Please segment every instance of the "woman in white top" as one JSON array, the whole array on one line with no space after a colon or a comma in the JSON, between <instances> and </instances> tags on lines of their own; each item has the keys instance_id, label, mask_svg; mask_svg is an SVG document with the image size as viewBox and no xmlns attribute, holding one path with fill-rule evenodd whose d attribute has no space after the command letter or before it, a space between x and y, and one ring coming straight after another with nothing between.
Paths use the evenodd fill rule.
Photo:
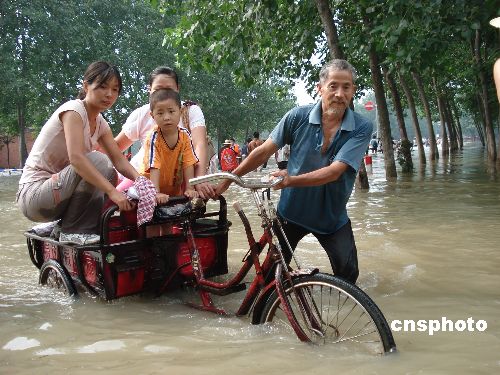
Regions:
<instances>
[{"instance_id":1,"label":"woman in white top","mask_svg":"<svg viewBox=\"0 0 500 375\"><path fill-rule=\"evenodd\" d=\"M100 112L107 110L115 103L122 88L121 78L118 69L106 62L100 61L90 64L83 77L83 86L78 99L68 101L58 108L42 128L27 159L19 184L16 200L24 215L31 220L41 222L61 220L61 233L58 240L63 243L73 243L81 245L99 242L99 219L106 196L119 206L119 210L131 210L133 206L124 195L115 188L117 177L115 169L128 178L134 180L140 175L122 154L114 140L110 127ZM104 152L94 151L98 148Z\"/></svg>"},{"instance_id":2,"label":"woman in white top","mask_svg":"<svg viewBox=\"0 0 500 375\"><path fill-rule=\"evenodd\" d=\"M182 115L178 126L183 127L189 130L195 151L199 161L195 166L195 177L202 176L206 173L208 162L208 150L206 138L207 134L204 116L201 109L198 105L188 102L183 102ZM122 152L132 145L135 141L140 140L142 146L150 131L153 129L154 121L151 116L149 104L145 104L132 112L123 126L121 131L115 139ZM159 66L150 74L149 81L149 92L151 93L159 89L172 89L178 92L180 88L177 73L169 67ZM209 184L196 184L196 189L202 198L213 198L215 195L215 189ZM143 147L131 160L131 164L137 167L143 158ZM120 187L121 188L126 187L126 183Z\"/></svg>"}]
</instances>

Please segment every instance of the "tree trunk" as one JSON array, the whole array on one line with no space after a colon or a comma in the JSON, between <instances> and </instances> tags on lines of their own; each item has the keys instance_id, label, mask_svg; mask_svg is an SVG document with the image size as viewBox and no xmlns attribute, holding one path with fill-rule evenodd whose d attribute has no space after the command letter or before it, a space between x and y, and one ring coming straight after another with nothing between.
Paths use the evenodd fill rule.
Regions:
<instances>
[{"instance_id":1,"label":"tree trunk","mask_svg":"<svg viewBox=\"0 0 500 375\"><path fill-rule=\"evenodd\" d=\"M444 156L449 154L449 144L447 134L445 121L446 121L444 106L443 100L442 98L442 94L438 87L437 81L435 77L432 77L433 85L436 97L436 101L438 106L438 110L440 119L441 129L441 145L442 155Z\"/></svg>"},{"instance_id":2,"label":"tree trunk","mask_svg":"<svg viewBox=\"0 0 500 375\"><path fill-rule=\"evenodd\" d=\"M396 178L397 174L394 156L394 152L392 140L389 116L385 95L381 71L380 70L378 58L375 49L372 44L369 50L369 60L372 82L373 82L376 101L379 126L379 134L380 134L384 152L384 162L386 177L388 179ZM365 18L364 20L365 26L370 26Z\"/></svg>"},{"instance_id":3,"label":"tree trunk","mask_svg":"<svg viewBox=\"0 0 500 375\"><path fill-rule=\"evenodd\" d=\"M448 129L451 135L450 136L450 149L452 153L453 153L459 150L459 144L460 136L458 132L458 128L456 125L452 114L449 100L445 97L443 97L444 106L445 110L445 114L447 118L449 125Z\"/></svg>"},{"instance_id":4,"label":"tree trunk","mask_svg":"<svg viewBox=\"0 0 500 375\"><path fill-rule=\"evenodd\" d=\"M392 75L388 70L387 67L383 67L383 73L391 94L399 128L401 142L399 144L397 152L397 159L404 172L409 172L413 170L413 163L411 153L411 146L408 139L404 117L404 111L401 102L401 98L394 79Z\"/></svg>"},{"instance_id":5,"label":"tree trunk","mask_svg":"<svg viewBox=\"0 0 500 375\"><path fill-rule=\"evenodd\" d=\"M23 103L18 103L17 106L18 118L19 140L19 161L20 163L19 168L23 168L28 155L25 136L25 131L26 127L25 122L24 107Z\"/></svg>"},{"instance_id":6,"label":"tree trunk","mask_svg":"<svg viewBox=\"0 0 500 375\"><path fill-rule=\"evenodd\" d=\"M422 141L421 132L418 120L418 118L415 106L415 102L413 96L409 87L402 73L398 71L399 80L402 88L405 93L410 111L413 125L415 133L415 136L417 144L420 165L426 164L426 158Z\"/></svg>"},{"instance_id":7,"label":"tree trunk","mask_svg":"<svg viewBox=\"0 0 500 375\"><path fill-rule=\"evenodd\" d=\"M463 134L462 127L460 121L460 117L458 111L458 109L454 100L452 100L451 103L451 112L454 117L459 137L459 145L460 149L463 149Z\"/></svg>"},{"instance_id":8,"label":"tree trunk","mask_svg":"<svg viewBox=\"0 0 500 375\"><path fill-rule=\"evenodd\" d=\"M404 119L403 106L402 108L401 100L396 84L392 76L386 67L382 68L384 75L385 79L390 90L396 114L400 135L401 140L408 140L408 138Z\"/></svg>"},{"instance_id":9,"label":"tree trunk","mask_svg":"<svg viewBox=\"0 0 500 375\"><path fill-rule=\"evenodd\" d=\"M458 149L457 134L454 124L454 123L449 106L449 104L444 96L441 98L443 105L445 118L446 120L448 132L449 132L450 136L449 135L450 141L450 152L455 154Z\"/></svg>"},{"instance_id":10,"label":"tree trunk","mask_svg":"<svg viewBox=\"0 0 500 375\"><path fill-rule=\"evenodd\" d=\"M442 145L441 143L442 154L443 156L451 154L450 153L450 145L447 128L446 123L446 119L443 100L441 96L438 99L439 111L440 113L441 129ZM450 137L451 139L451 134Z\"/></svg>"},{"instance_id":11,"label":"tree trunk","mask_svg":"<svg viewBox=\"0 0 500 375\"><path fill-rule=\"evenodd\" d=\"M25 87L18 87L17 97L16 101L18 120L17 118L19 135L19 167L23 168L28 155L25 136L26 126L25 112L26 108L25 91ZM26 32L23 32L17 46L20 51L21 73L21 78L25 80L27 70L26 43ZM22 17L22 22L23 30L28 30L28 18L23 16Z\"/></svg>"},{"instance_id":12,"label":"tree trunk","mask_svg":"<svg viewBox=\"0 0 500 375\"><path fill-rule=\"evenodd\" d=\"M344 54L339 44L337 28L333 20L333 17L328 0L315 0L318 11L326 36L329 48L330 56L335 59L344 59ZM356 187L367 190L369 189L369 182L364 162L362 160L356 179ZM353 106L352 101L350 106Z\"/></svg>"},{"instance_id":13,"label":"tree trunk","mask_svg":"<svg viewBox=\"0 0 500 375\"><path fill-rule=\"evenodd\" d=\"M482 125L480 125L476 123L476 127L478 130L478 134L479 134L482 145L484 147L486 143L485 137L486 133L486 123L483 108L482 100L479 94L476 94L477 107L478 109L480 119L479 123Z\"/></svg>"},{"instance_id":14,"label":"tree trunk","mask_svg":"<svg viewBox=\"0 0 500 375\"><path fill-rule=\"evenodd\" d=\"M336 59L344 59L344 55L342 50L341 50L338 38L338 34L335 23L333 21L333 16L329 4L329 0L315 0L315 1L321 20L326 36L330 54L331 58Z\"/></svg>"},{"instance_id":15,"label":"tree trunk","mask_svg":"<svg viewBox=\"0 0 500 375\"><path fill-rule=\"evenodd\" d=\"M417 90L419 94L424 110L428 127L428 133L430 149L429 157L431 161L433 161L439 158L439 154L437 148L436 140L432 122L432 118L429 104L422 81L421 76L416 71L412 70L411 73L416 84Z\"/></svg>"},{"instance_id":16,"label":"tree trunk","mask_svg":"<svg viewBox=\"0 0 500 375\"><path fill-rule=\"evenodd\" d=\"M357 177L355 181L355 185L356 189L366 190L369 188L369 184L368 177L365 164L363 160L358 171Z\"/></svg>"},{"instance_id":17,"label":"tree trunk","mask_svg":"<svg viewBox=\"0 0 500 375\"><path fill-rule=\"evenodd\" d=\"M476 34L474 44L474 58L478 69L479 67L479 82L480 80L479 94L481 98L483 111L485 122L485 127L486 143L488 159L491 161L496 161L496 151L495 136L492 122L492 118L488 103L488 86L486 76L484 71L481 67L482 63L482 59L480 53L480 48L481 40L480 31L476 29Z\"/></svg>"}]
</instances>

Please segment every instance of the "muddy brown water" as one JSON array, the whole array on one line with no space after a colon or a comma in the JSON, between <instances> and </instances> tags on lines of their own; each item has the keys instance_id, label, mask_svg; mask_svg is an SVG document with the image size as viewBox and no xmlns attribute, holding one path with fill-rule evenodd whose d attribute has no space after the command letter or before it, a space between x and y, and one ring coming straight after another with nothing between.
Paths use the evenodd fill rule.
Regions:
<instances>
[{"instance_id":1,"label":"muddy brown water","mask_svg":"<svg viewBox=\"0 0 500 375\"><path fill-rule=\"evenodd\" d=\"M109 303L87 295L74 300L38 285L38 272L29 259L23 233L32 224L21 215L13 202L18 180L16 176L0 177L0 374L92 374L276 374L335 373L356 374L500 374L500 178L483 163L483 150L474 145L467 145L463 153L418 171L412 177L399 177L397 182L387 182L384 177L382 154L373 156L370 192L354 192L349 204L349 211L356 237L360 269L359 285L376 301L390 323L399 328L397 321L428 322L445 318L453 323L453 332L411 330L412 326L393 332L399 351L396 355L375 357L334 346L311 346L299 342L293 333L276 335L269 327L251 325L248 317L224 317L192 309L182 303L183 295L173 294L156 299L142 296L128 297ZM306 237L299 245L297 255L303 266L316 266L330 273L327 257L313 237ZM230 210L231 227L228 264L235 271L246 251L244 235L238 217ZM242 204L254 224L258 221L248 193L232 186L226 195L229 204L237 199ZM231 313L236 310L243 293L216 298L216 303Z\"/></svg>"}]
</instances>

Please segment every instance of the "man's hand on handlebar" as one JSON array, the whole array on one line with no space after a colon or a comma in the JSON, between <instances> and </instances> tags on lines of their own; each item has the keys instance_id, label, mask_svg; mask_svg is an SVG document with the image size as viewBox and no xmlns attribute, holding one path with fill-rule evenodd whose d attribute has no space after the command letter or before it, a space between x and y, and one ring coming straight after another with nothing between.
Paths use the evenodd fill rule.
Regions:
<instances>
[{"instance_id":1,"label":"man's hand on handlebar","mask_svg":"<svg viewBox=\"0 0 500 375\"><path fill-rule=\"evenodd\" d=\"M223 194L229 187L231 183L231 181L227 179L224 179L217 185L216 190L216 195L219 196Z\"/></svg>"},{"instance_id":2,"label":"man's hand on handlebar","mask_svg":"<svg viewBox=\"0 0 500 375\"><path fill-rule=\"evenodd\" d=\"M283 180L277 184L278 185L273 186L273 190L277 190L282 189L288 186L290 177L289 178L287 170L281 170L277 171L270 173L271 179L272 182L274 176L275 177L283 177Z\"/></svg>"}]
</instances>

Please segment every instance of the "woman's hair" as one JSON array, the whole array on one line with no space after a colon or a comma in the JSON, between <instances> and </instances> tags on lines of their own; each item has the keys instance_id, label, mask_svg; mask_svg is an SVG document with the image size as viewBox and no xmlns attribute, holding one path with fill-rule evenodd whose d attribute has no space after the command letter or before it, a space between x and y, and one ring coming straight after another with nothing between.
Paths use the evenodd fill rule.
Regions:
<instances>
[{"instance_id":1,"label":"woman's hair","mask_svg":"<svg viewBox=\"0 0 500 375\"><path fill-rule=\"evenodd\" d=\"M149 86L151 87L153 83L153 82L157 77L161 75L165 75L174 79L176 83L177 87L179 87L179 81L178 76L174 69L171 68L166 66L159 66L153 70L149 76Z\"/></svg>"},{"instance_id":2,"label":"woman's hair","mask_svg":"<svg viewBox=\"0 0 500 375\"><path fill-rule=\"evenodd\" d=\"M119 86L119 94L122 90L122 83L121 76L117 67L107 62L103 61L97 61L90 64L86 70L83 77L84 82L91 84L96 83L98 86L108 81L113 78L113 77L117 79ZM84 99L86 95L83 86L78 95L78 99Z\"/></svg>"},{"instance_id":3,"label":"woman's hair","mask_svg":"<svg viewBox=\"0 0 500 375\"><path fill-rule=\"evenodd\" d=\"M175 101L179 108L181 108L181 101L179 93L174 90L170 89L159 89L150 94L150 110L154 112L154 109L159 102L165 101L171 99Z\"/></svg>"}]
</instances>

